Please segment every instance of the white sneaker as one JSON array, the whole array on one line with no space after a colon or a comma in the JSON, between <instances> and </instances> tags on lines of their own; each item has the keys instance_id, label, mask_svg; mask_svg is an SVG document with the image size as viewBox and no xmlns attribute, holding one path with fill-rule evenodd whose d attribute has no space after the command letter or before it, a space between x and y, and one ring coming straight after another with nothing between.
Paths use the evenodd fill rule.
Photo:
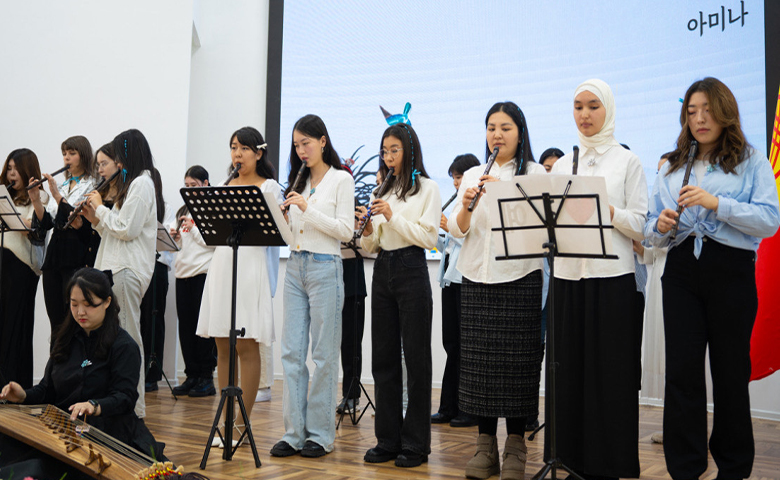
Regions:
<instances>
[{"instance_id":1,"label":"white sneaker","mask_svg":"<svg viewBox=\"0 0 780 480\"><path fill-rule=\"evenodd\" d=\"M271 400L272 396L270 387L268 387L263 389L259 389L257 394L256 397L255 402L267 402Z\"/></svg>"}]
</instances>

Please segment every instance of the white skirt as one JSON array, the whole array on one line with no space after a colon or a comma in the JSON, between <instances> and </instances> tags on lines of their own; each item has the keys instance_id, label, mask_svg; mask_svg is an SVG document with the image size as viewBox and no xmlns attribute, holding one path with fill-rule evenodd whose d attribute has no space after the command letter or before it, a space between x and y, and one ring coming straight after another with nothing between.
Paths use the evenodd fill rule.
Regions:
<instances>
[{"instance_id":1,"label":"white skirt","mask_svg":"<svg viewBox=\"0 0 780 480\"><path fill-rule=\"evenodd\" d=\"M237 271L236 329L246 328L246 332L243 338L250 338L269 346L275 339L271 290L266 261L266 247L239 247ZM215 250L209 269L203 294L196 334L202 337L229 337L230 321L231 316L233 253L231 247L219 246Z\"/></svg>"}]
</instances>

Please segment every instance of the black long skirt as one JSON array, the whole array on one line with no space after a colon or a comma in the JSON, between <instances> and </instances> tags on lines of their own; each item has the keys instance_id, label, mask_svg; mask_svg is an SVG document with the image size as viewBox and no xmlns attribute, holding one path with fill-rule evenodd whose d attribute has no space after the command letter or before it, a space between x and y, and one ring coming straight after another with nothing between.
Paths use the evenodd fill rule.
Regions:
<instances>
[{"instance_id":1,"label":"black long skirt","mask_svg":"<svg viewBox=\"0 0 780 480\"><path fill-rule=\"evenodd\" d=\"M11 381L16 381L24 388L32 388L33 372L33 336L35 300L39 278L27 265L16 257L10 250L2 248L2 278L0 284L2 290L0 298L0 381L4 385Z\"/></svg>"},{"instance_id":2,"label":"black long skirt","mask_svg":"<svg viewBox=\"0 0 780 480\"><path fill-rule=\"evenodd\" d=\"M633 313L636 289L634 275L628 274L617 277L574 281L554 279L554 331L555 356L558 363L556 388L557 436L557 456L568 466L581 473L592 475L627 478L637 478L640 473L638 450L638 387L640 379L641 344L638 340L642 325ZM551 380L548 370L546 388L546 410L549 423ZM549 458L549 433L545 442L545 458Z\"/></svg>"},{"instance_id":3,"label":"black long skirt","mask_svg":"<svg viewBox=\"0 0 780 480\"><path fill-rule=\"evenodd\" d=\"M532 416L538 413L541 348L541 312L542 280L541 271L537 270L516 281L499 284L484 284L472 282L464 278L461 293L461 363L459 397L460 410L470 414L485 417L514 418Z\"/></svg>"}]
</instances>

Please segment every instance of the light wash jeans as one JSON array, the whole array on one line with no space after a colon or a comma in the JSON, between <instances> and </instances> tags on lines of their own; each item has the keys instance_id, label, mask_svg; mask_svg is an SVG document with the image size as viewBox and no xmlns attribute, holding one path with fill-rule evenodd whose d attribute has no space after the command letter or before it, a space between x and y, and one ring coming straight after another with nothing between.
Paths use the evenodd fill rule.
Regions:
<instances>
[{"instance_id":1,"label":"light wash jeans","mask_svg":"<svg viewBox=\"0 0 780 480\"><path fill-rule=\"evenodd\" d=\"M282 440L299 451L308 439L322 446L328 452L332 451L335 438L335 411L338 377L342 322L341 314L344 301L343 268L340 256L305 252L291 252L287 264L284 291L284 319L281 344L284 381L283 416L286 431ZM309 396L309 371L306 365L310 333L312 346L312 357L315 367Z\"/></svg>"},{"instance_id":2,"label":"light wash jeans","mask_svg":"<svg viewBox=\"0 0 780 480\"><path fill-rule=\"evenodd\" d=\"M145 360L140 325L141 311L140 307L143 296L148 288L148 281L146 285L128 268L112 274L114 284L112 288L116 301L120 308L119 316L120 326L127 331L140 347L141 361L137 390L139 395L135 407L135 413L140 418L145 418Z\"/></svg>"}]
</instances>

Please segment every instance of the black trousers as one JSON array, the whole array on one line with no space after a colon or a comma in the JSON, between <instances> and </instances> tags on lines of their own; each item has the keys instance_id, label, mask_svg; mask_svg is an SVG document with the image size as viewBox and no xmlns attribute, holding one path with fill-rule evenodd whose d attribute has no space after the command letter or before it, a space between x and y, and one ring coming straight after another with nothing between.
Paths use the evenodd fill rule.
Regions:
<instances>
[{"instance_id":1,"label":"black trousers","mask_svg":"<svg viewBox=\"0 0 780 480\"><path fill-rule=\"evenodd\" d=\"M216 365L216 348L214 338L203 338L196 335L200 307L207 274L203 273L189 278L176 278L176 301L179 326L179 339L185 366L185 374L188 377L213 379L213 371Z\"/></svg>"},{"instance_id":2,"label":"black trousers","mask_svg":"<svg viewBox=\"0 0 780 480\"><path fill-rule=\"evenodd\" d=\"M693 254L694 241L691 237L669 251L662 281L666 353L666 377L664 419L664 447L667 469L673 479L697 478L707 469L707 414L704 358L708 348L715 406L713 427L709 442L710 451L719 469L718 478L746 478L750 476L754 455L754 444L748 387L751 370L750 341L757 308L757 296L755 280L755 252L732 248L706 238L698 261Z\"/></svg>"},{"instance_id":3,"label":"black trousers","mask_svg":"<svg viewBox=\"0 0 780 480\"><path fill-rule=\"evenodd\" d=\"M165 335L165 317L166 301L169 284L168 275L168 267L160 262L155 262L155 266L152 280L141 302L141 313L140 324L145 358L148 368L152 351L156 357L156 363L149 368L146 374L146 383L161 381L161 367L163 363Z\"/></svg>"},{"instance_id":4,"label":"black trousers","mask_svg":"<svg viewBox=\"0 0 780 480\"><path fill-rule=\"evenodd\" d=\"M431 345L433 299L431 285L424 250L418 247L408 247L397 250L380 252L374 266L372 285L372 371L375 384L376 406L375 431L379 447L392 451L408 450L421 454L430 454L432 368ZM401 347L403 349L407 370L408 407L405 418L402 409L402 389Z\"/></svg>"},{"instance_id":5,"label":"black trousers","mask_svg":"<svg viewBox=\"0 0 780 480\"><path fill-rule=\"evenodd\" d=\"M0 341L0 381L4 385L11 381L15 381L25 388L32 388L33 374L33 340L35 299L39 277L23 262L16 257L10 250L2 248L2 278L0 284Z\"/></svg>"},{"instance_id":6,"label":"black trousers","mask_svg":"<svg viewBox=\"0 0 780 480\"><path fill-rule=\"evenodd\" d=\"M342 393L344 398L360 398L361 390L357 380L361 379L362 369L362 344L365 322L365 296L350 296L345 298L342 313L341 363L343 372ZM354 385L352 379L356 379Z\"/></svg>"},{"instance_id":7,"label":"black trousers","mask_svg":"<svg viewBox=\"0 0 780 480\"><path fill-rule=\"evenodd\" d=\"M42 272L42 280L45 305L51 326L52 336L64 321L67 315L69 302L68 293L66 289L69 282L77 268L54 268L45 270Z\"/></svg>"},{"instance_id":8,"label":"black trousers","mask_svg":"<svg viewBox=\"0 0 780 480\"><path fill-rule=\"evenodd\" d=\"M440 404L438 413L450 417L455 417L459 414L458 401L458 395L460 372L460 337L461 315L461 284L453 283L441 290L442 310L442 341L447 357L442 382Z\"/></svg>"}]
</instances>

